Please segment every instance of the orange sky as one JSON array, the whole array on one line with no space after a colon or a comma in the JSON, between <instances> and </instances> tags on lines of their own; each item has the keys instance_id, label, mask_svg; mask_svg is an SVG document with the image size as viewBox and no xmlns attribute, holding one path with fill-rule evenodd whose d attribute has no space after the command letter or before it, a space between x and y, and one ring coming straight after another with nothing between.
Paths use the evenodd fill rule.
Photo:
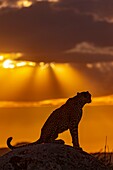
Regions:
<instances>
[{"instance_id":1,"label":"orange sky","mask_svg":"<svg viewBox=\"0 0 113 170\"><path fill-rule=\"evenodd\" d=\"M78 67L79 64L73 67L73 65L68 63L63 64L53 63L37 63L31 66L27 65L16 67L19 65L14 63L14 68L4 68L3 61L5 60L1 61L0 76L1 85L0 94L1 92L0 99L1 97L0 106L0 125L1 129L0 137L1 141L0 143L0 147L6 146L6 139L10 136L14 136L13 145L17 142L27 141L31 142L36 140L39 136L41 128L43 124L51 112L56 108L60 106L70 97L74 96L79 91L89 90L92 94L92 103L85 106L82 120L81 120L79 128L80 144L83 149L89 152L98 151L102 148L104 148L106 135L108 139L108 146L111 151L113 146L112 145L113 141L112 130L113 126L112 122L113 102L112 90L110 96L108 92L108 94L103 96L101 93L105 94L104 93L104 88L100 87L99 81L97 84L96 78L92 83L90 76L86 76L87 70L85 72ZM71 138L68 131L58 137L65 139L66 144L71 144ZM87 64L87 69L90 70L94 66L96 71L96 65ZM101 71L102 67L101 64L98 69ZM7 66L11 65L9 62ZM98 93L99 90L103 92Z\"/></svg>"},{"instance_id":2,"label":"orange sky","mask_svg":"<svg viewBox=\"0 0 113 170\"><path fill-rule=\"evenodd\" d=\"M51 112L57 107L54 106L30 107L26 106L28 107L20 107L0 108L0 124L1 128L0 139L1 137L0 147L5 146L6 146L6 140L9 136L13 136L13 142L11 143L15 144L17 142L29 141L30 142L37 140L37 138L39 138L41 128L43 124ZM82 120L81 120L79 128L79 132L80 144L83 149L88 152L93 152L101 150L99 149L104 149L105 141L106 135L108 139L108 146L110 151L112 151L112 147L113 139L112 130L113 126L112 121L113 115L112 117L113 106L107 105L105 106L85 106ZM69 132L65 132L65 133L59 135L59 138L61 138L65 140L66 144L72 145L71 144L71 138Z\"/></svg>"}]
</instances>

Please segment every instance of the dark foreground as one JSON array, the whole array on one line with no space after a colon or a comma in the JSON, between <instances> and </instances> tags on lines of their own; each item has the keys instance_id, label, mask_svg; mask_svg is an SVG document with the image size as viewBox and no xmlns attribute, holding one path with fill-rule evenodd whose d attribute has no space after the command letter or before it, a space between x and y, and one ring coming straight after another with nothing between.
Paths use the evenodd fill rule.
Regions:
<instances>
[{"instance_id":1,"label":"dark foreground","mask_svg":"<svg viewBox=\"0 0 113 170\"><path fill-rule=\"evenodd\" d=\"M106 166L97 159L91 155L83 151L77 150L72 147L67 145L57 144L51 144L47 143L49 144L42 144L32 145L21 147L10 152L0 157L0 170L110 170Z\"/></svg>"}]
</instances>

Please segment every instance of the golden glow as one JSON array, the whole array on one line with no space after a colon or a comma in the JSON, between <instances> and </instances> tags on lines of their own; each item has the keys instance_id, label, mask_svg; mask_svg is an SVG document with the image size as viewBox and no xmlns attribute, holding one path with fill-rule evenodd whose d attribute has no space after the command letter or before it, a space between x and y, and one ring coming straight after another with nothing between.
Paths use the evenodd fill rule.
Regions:
<instances>
[{"instance_id":1,"label":"golden glow","mask_svg":"<svg viewBox=\"0 0 113 170\"><path fill-rule=\"evenodd\" d=\"M13 65L12 61L8 60L4 63L4 67L8 69L1 68L0 71L0 75L2 72L2 76L1 74L0 78L2 82L1 91L1 96L3 96L3 98L11 98L16 99L19 97L17 96L22 96L27 86L29 87L28 84L31 74L32 76L33 67L27 67L29 66L18 68L19 67L14 68L15 66L15 62L14 65Z\"/></svg>"},{"instance_id":2,"label":"golden glow","mask_svg":"<svg viewBox=\"0 0 113 170\"><path fill-rule=\"evenodd\" d=\"M22 61L15 64L17 65L15 66L19 67L26 66L27 63Z\"/></svg>"},{"instance_id":3,"label":"golden glow","mask_svg":"<svg viewBox=\"0 0 113 170\"><path fill-rule=\"evenodd\" d=\"M48 63L40 62L39 65L37 72L38 70L37 74L38 82L38 86L43 88L44 90L45 85L47 87L49 82L48 81L48 77L50 76L48 70L49 64Z\"/></svg>"},{"instance_id":4,"label":"golden glow","mask_svg":"<svg viewBox=\"0 0 113 170\"><path fill-rule=\"evenodd\" d=\"M83 91L85 88L89 89L86 80L84 80L84 77L76 68L74 69L71 64L49 63L40 62L39 64L29 61L23 61L17 60L13 55L12 59L10 56L6 57L0 54L1 58L0 64L2 63L0 70L0 78L1 82L0 89L0 98L1 96L0 109L1 121L0 123L3 133L1 131L1 140L2 138L1 146L5 146L7 137L11 134L15 137L15 142L23 140L28 141L35 141L38 137L39 132L40 134L40 129L48 116L53 110L62 105L66 101L68 96L70 97L74 95L79 91ZM83 117L81 121L79 130L80 132L80 143L84 150L89 151L97 151L101 149L104 145L104 138L107 134L109 136L110 146L111 148L113 141L112 132L113 126L112 119L113 105L113 96L106 96L104 97L97 97L92 99L92 103L84 107L84 112ZM71 138L68 131L64 134L61 134L61 138L65 140L67 144L72 145ZM58 92L62 98L55 97ZM62 90L65 95L63 99ZM60 86L61 88L61 92L58 91ZM88 66L91 68L92 64ZM53 96L51 95L53 91ZM36 123L38 119L38 124ZM103 132L103 127L105 128ZM21 131L23 133L18 133ZM25 135L28 134L28 136Z\"/></svg>"},{"instance_id":5,"label":"golden glow","mask_svg":"<svg viewBox=\"0 0 113 170\"><path fill-rule=\"evenodd\" d=\"M14 68L15 66L13 62L13 60L8 59L4 61L3 64L3 68Z\"/></svg>"},{"instance_id":6,"label":"golden glow","mask_svg":"<svg viewBox=\"0 0 113 170\"><path fill-rule=\"evenodd\" d=\"M71 90L72 92L74 88L76 92L76 88L77 90L81 90L83 88L82 84L85 84L84 89L86 85L87 87L87 79L86 81L83 77L77 70L73 69L71 65L67 63L63 64L54 63L50 63L50 66L53 70L62 89L63 92L68 95L69 93L70 95Z\"/></svg>"},{"instance_id":7,"label":"golden glow","mask_svg":"<svg viewBox=\"0 0 113 170\"><path fill-rule=\"evenodd\" d=\"M54 70L55 66L55 63L51 62L53 63L50 63L50 68L51 66Z\"/></svg>"},{"instance_id":8,"label":"golden glow","mask_svg":"<svg viewBox=\"0 0 113 170\"><path fill-rule=\"evenodd\" d=\"M26 71L29 70L25 67L33 67L32 73L33 71L34 73L35 74L31 75L32 80L31 78L32 83L29 80L29 84L32 84L32 88L31 90L34 91L35 88L37 92L37 93L42 96L41 93L44 95L46 94L46 96L52 96L57 95L57 96L61 95L66 96L72 95L78 91L87 90L88 84L87 80L76 70L69 64L67 63L63 64L51 62L52 63L47 63L41 62L38 64L34 63L36 62L26 61L17 60L15 59L13 60L9 58L3 60L1 66L1 68L7 69L11 69L11 70L15 69L15 73L10 73L14 76L16 81L17 81L17 77L16 79L15 75L18 69L18 74L20 74L21 72L21 68L19 72L18 68L24 67L27 69L23 69ZM25 73L23 72L22 72L23 75ZM12 80L11 78L10 83ZM83 85L84 83L84 87Z\"/></svg>"},{"instance_id":9,"label":"golden glow","mask_svg":"<svg viewBox=\"0 0 113 170\"><path fill-rule=\"evenodd\" d=\"M45 69L50 65L48 63L40 62L39 65L41 69Z\"/></svg>"},{"instance_id":10,"label":"golden glow","mask_svg":"<svg viewBox=\"0 0 113 170\"><path fill-rule=\"evenodd\" d=\"M19 8L24 7L28 7L32 5L32 1L28 0L19 0L17 3L18 7L21 7Z\"/></svg>"},{"instance_id":11,"label":"golden glow","mask_svg":"<svg viewBox=\"0 0 113 170\"><path fill-rule=\"evenodd\" d=\"M4 56L0 55L0 60L1 62L4 58Z\"/></svg>"},{"instance_id":12,"label":"golden glow","mask_svg":"<svg viewBox=\"0 0 113 170\"><path fill-rule=\"evenodd\" d=\"M32 67L36 66L36 63L34 62L28 61L30 62L27 62L28 67L29 66L33 66Z\"/></svg>"},{"instance_id":13,"label":"golden glow","mask_svg":"<svg viewBox=\"0 0 113 170\"><path fill-rule=\"evenodd\" d=\"M17 67L29 66L33 67L37 65L35 64L37 63L29 61L25 61L17 60L18 58L22 57L22 53L6 53L4 54L0 54L0 62L1 60L0 66L6 69L13 69Z\"/></svg>"},{"instance_id":14,"label":"golden glow","mask_svg":"<svg viewBox=\"0 0 113 170\"><path fill-rule=\"evenodd\" d=\"M28 66L32 66L32 67L36 66L36 63L35 62L27 61L19 61L21 62L17 62L15 66L18 67Z\"/></svg>"},{"instance_id":15,"label":"golden glow","mask_svg":"<svg viewBox=\"0 0 113 170\"><path fill-rule=\"evenodd\" d=\"M23 56L23 54L19 52L17 53L0 53L0 58L3 59L17 59Z\"/></svg>"},{"instance_id":16,"label":"golden glow","mask_svg":"<svg viewBox=\"0 0 113 170\"><path fill-rule=\"evenodd\" d=\"M73 92L80 91L82 90L87 90L87 86L89 82L76 70L69 64L67 63L63 64L53 63L55 62L47 63L41 62L37 65L37 69L35 69L35 73L36 75L34 79L35 83L34 83L36 87L40 87L36 89L38 89L41 87L42 90L43 88L46 92L47 93L45 94L50 93L53 91L54 95L56 93L55 90L56 88L59 93L67 95L73 94ZM40 89L38 92L39 93L41 93ZM83 88L83 83L84 85L84 89ZM42 91L43 93L45 92L43 91Z\"/></svg>"},{"instance_id":17,"label":"golden glow","mask_svg":"<svg viewBox=\"0 0 113 170\"><path fill-rule=\"evenodd\" d=\"M23 61L16 61L8 59L4 61L2 65L2 67L7 69L8 68L12 69L17 67L30 66L34 67L36 64L35 62Z\"/></svg>"}]
</instances>

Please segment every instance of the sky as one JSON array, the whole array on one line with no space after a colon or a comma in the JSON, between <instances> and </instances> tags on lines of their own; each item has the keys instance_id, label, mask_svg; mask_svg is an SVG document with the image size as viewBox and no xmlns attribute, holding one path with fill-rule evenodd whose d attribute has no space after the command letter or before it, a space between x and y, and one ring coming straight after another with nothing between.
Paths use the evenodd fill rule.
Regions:
<instances>
[{"instance_id":1,"label":"sky","mask_svg":"<svg viewBox=\"0 0 113 170\"><path fill-rule=\"evenodd\" d=\"M0 87L0 125L3 133L0 134L0 147L6 146L6 139L10 136L14 136L14 143L22 141L35 141L39 136L41 128L46 119L54 109L62 105L70 97L74 96L77 92L86 91L88 90L92 95L92 103L84 107L83 113L83 117L80 123L79 131L80 135L80 143L86 151L98 151L102 148L104 148L106 136L108 140L108 145L111 150L113 149L113 137L112 132L113 126L112 122L113 118L112 114L113 110L113 26L113 0L30 0L0 0ZM68 132L67 132L60 136L64 138L67 144L71 144L71 139Z\"/></svg>"}]
</instances>

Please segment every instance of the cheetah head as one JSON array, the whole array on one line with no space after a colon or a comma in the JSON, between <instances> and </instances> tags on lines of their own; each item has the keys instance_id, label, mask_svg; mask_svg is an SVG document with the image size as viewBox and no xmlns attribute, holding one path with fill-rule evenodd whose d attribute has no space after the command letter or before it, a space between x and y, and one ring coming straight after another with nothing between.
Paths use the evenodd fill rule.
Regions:
<instances>
[{"instance_id":1,"label":"cheetah head","mask_svg":"<svg viewBox=\"0 0 113 170\"><path fill-rule=\"evenodd\" d=\"M85 92L77 93L77 95L80 99L86 103L91 103L91 94L87 91Z\"/></svg>"}]
</instances>

